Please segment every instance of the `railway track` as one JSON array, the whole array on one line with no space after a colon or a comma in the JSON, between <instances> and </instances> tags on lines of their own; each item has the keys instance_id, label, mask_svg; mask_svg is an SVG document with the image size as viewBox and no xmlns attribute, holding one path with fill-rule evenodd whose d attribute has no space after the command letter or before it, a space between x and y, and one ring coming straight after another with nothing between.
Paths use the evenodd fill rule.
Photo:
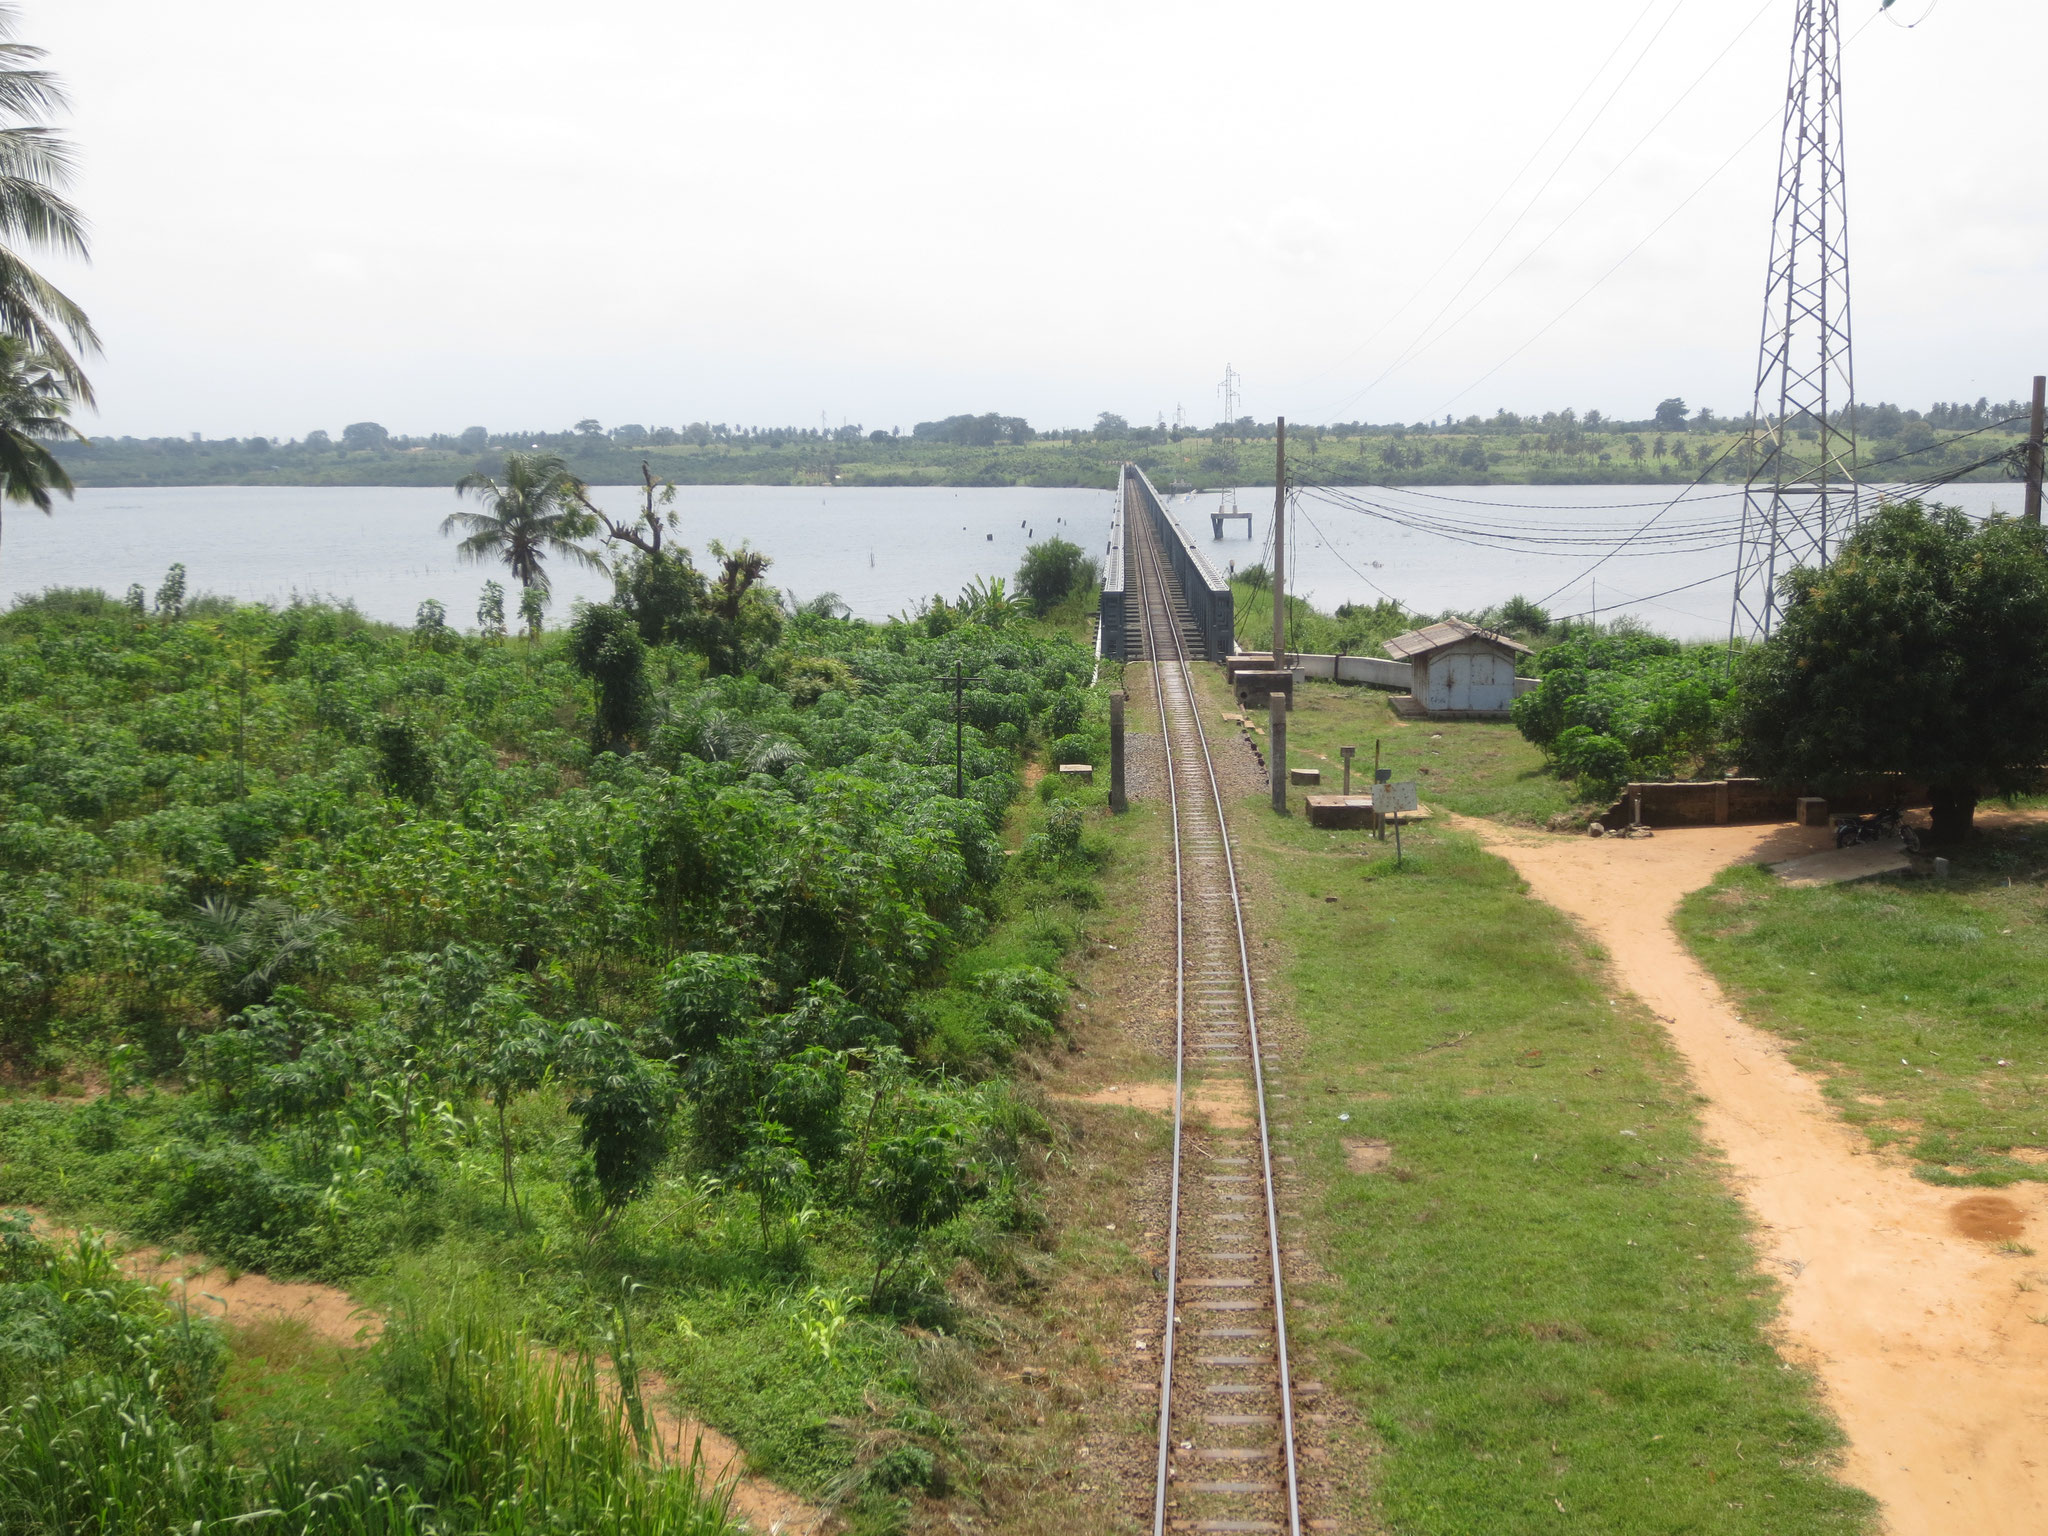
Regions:
<instances>
[{"instance_id":1,"label":"railway track","mask_svg":"<svg viewBox=\"0 0 2048 1536\"><path fill-rule=\"evenodd\" d=\"M1149 515L1126 481L1125 533L1141 591L1142 655L1149 663L1164 743L1173 838L1176 932L1175 1041L1176 1081L1153 1531L1304 1533L1294 1388L1290 1371L1285 1291L1263 1057L1240 894L1209 745L1194 696L1187 615ZM1196 1130L1187 1124L1184 1109L1198 1087L1211 1099L1241 1091L1250 1125L1239 1131Z\"/></svg>"}]
</instances>

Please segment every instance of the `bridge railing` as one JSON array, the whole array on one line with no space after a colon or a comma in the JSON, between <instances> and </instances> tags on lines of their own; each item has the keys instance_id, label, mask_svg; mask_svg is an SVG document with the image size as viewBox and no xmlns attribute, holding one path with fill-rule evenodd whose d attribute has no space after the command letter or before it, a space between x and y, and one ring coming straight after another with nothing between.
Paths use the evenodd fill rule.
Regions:
<instances>
[{"instance_id":1,"label":"bridge railing","mask_svg":"<svg viewBox=\"0 0 2048 1536\"><path fill-rule=\"evenodd\" d=\"M1126 511L1129 501L1126 485L1127 467L1125 473L1120 474L1117 493L1113 502L1111 529L1103 563L1103 582L1099 608L1098 655L1125 660L1127 607L1125 540Z\"/></svg>"},{"instance_id":2,"label":"bridge railing","mask_svg":"<svg viewBox=\"0 0 2048 1536\"><path fill-rule=\"evenodd\" d=\"M1178 580L1196 628L1202 639L1204 659L1219 660L1233 651L1233 595L1231 587L1166 510L1148 478L1135 465L1125 465L1124 473L1130 494L1123 500L1126 507L1136 504L1132 514L1150 517Z\"/></svg>"}]
</instances>

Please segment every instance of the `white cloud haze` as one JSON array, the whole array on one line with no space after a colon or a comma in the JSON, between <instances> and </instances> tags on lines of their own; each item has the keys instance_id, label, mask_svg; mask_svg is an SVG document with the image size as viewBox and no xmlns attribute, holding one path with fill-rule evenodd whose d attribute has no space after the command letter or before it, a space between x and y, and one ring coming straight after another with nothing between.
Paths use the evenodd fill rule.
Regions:
<instances>
[{"instance_id":1,"label":"white cloud haze","mask_svg":"<svg viewBox=\"0 0 2048 1536\"><path fill-rule=\"evenodd\" d=\"M26 0L24 31L71 87L95 264L48 269L86 304L107 341L95 432L294 436L366 418L409 432L627 421L900 425L957 411L1005 410L1044 425L1174 412L1211 422L1226 359L1245 375L1245 410L1315 421L1579 406L1639 416L1671 392L1731 413L1749 401L1792 0L1684 0L1413 4L824 4L362 0L348 6L229 0ZM1942 5L1910 31L1862 0L1846 8L1850 184L1859 395L1902 401L2020 395L2048 358L2040 291L2048 168L2036 152L2034 63L2048 51L2048 13L2017 0ZM1499 236L1617 82L1619 94L1451 314L1480 296L1611 171L1612 179L1466 322L1364 393ZM1373 340L1389 313L1435 270L1625 36L1570 124L1443 277ZM1665 218L1767 120L1772 124L1623 267L1525 351L1477 385ZM1734 38L1729 54L1653 134L1645 133Z\"/></svg>"}]
</instances>

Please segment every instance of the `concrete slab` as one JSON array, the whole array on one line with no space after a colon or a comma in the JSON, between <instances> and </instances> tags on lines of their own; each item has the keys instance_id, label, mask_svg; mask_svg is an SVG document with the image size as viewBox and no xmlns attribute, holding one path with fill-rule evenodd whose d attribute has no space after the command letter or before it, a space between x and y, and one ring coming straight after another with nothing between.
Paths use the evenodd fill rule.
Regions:
<instances>
[{"instance_id":1,"label":"concrete slab","mask_svg":"<svg viewBox=\"0 0 2048 1536\"><path fill-rule=\"evenodd\" d=\"M1369 795L1311 795L1304 797L1310 826L1338 829L1370 829L1372 825L1372 801Z\"/></svg>"},{"instance_id":2,"label":"concrete slab","mask_svg":"<svg viewBox=\"0 0 2048 1536\"><path fill-rule=\"evenodd\" d=\"M1863 879L1886 873L1904 871L1911 868L1911 862L1899 842L1883 842L1832 849L1787 860L1766 866L1777 876L1792 886L1813 886Z\"/></svg>"}]
</instances>

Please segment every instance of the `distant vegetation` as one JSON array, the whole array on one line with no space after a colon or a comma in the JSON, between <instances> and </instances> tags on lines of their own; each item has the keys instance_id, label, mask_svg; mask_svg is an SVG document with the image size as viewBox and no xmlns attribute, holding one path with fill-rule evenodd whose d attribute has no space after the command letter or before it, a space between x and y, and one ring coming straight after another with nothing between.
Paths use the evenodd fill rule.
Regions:
<instances>
[{"instance_id":1,"label":"distant vegetation","mask_svg":"<svg viewBox=\"0 0 2048 1536\"><path fill-rule=\"evenodd\" d=\"M1162 488L1271 483L1273 425L1248 418L1203 429L1134 425L1106 412L1092 426L1036 429L1021 418L986 412L889 429L767 427L698 422L679 427L603 426L589 419L568 430L485 430L406 438L367 421L294 439L106 438L61 446L59 460L80 485L353 484L442 485L471 472L495 473L507 450L558 453L577 477L590 484L639 484L644 472L682 484L1003 485L1111 487L1120 462L1134 459ZM1290 462L1296 479L1336 484L1637 483L1741 480L1743 422L1672 398L1642 420L1621 420L1569 410L1408 423L1289 424ZM1911 410L1880 403L1858 412L1865 473L1889 480L1926 478L1999 454L2019 441L2020 423L1982 431L2025 411L2020 403L1986 401ZM2007 471L1998 465L1971 471L1973 478L2002 478ZM1942 441L1964 431L1977 434L1944 447Z\"/></svg>"}]
</instances>

